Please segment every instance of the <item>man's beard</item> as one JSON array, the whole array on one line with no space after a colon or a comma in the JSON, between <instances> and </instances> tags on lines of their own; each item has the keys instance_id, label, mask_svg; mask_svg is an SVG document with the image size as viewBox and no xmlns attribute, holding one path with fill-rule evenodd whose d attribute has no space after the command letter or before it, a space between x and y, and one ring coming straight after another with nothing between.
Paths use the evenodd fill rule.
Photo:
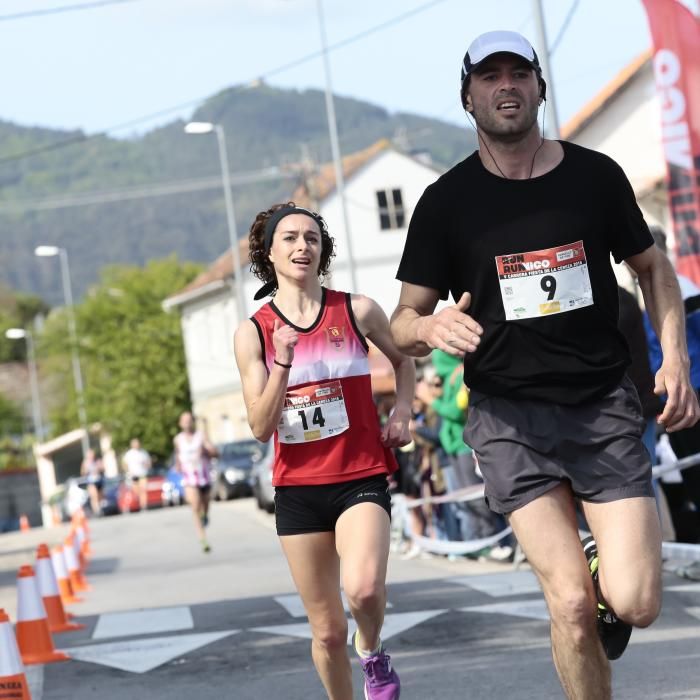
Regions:
<instances>
[{"instance_id":1,"label":"man's beard","mask_svg":"<svg viewBox=\"0 0 700 700\"><path fill-rule=\"evenodd\" d=\"M516 143L528 135L537 122L538 112L538 106L534 106L525 117L526 118L505 122L496 119L491 111L487 109L482 110L474 108L474 119L479 130L487 135L490 142Z\"/></svg>"}]
</instances>

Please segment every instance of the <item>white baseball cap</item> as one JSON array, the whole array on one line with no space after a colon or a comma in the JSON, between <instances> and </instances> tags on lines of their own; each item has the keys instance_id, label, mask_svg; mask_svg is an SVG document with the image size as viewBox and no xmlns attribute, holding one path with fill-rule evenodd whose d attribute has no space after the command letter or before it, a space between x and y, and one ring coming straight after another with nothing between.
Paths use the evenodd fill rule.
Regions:
<instances>
[{"instance_id":1,"label":"white baseball cap","mask_svg":"<svg viewBox=\"0 0 700 700\"><path fill-rule=\"evenodd\" d=\"M490 56L497 53L510 53L523 58L535 71L537 75L541 80L541 67L536 52L528 40L519 33L512 31L499 30L484 33L477 37L470 45L464 57L461 70L461 86L462 100L464 101L463 91L465 81L481 62Z\"/></svg>"}]
</instances>

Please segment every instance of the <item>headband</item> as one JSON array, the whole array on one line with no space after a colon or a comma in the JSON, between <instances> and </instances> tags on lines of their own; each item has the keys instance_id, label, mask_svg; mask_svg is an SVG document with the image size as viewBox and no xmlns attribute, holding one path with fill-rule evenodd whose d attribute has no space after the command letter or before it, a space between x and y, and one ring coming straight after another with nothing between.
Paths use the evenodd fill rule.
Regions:
<instances>
[{"instance_id":1,"label":"headband","mask_svg":"<svg viewBox=\"0 0 700 700\"><path fill-rule=\"evenodd\" d=\"M304 214L314 219L322 232L326 227L325 222L320 215L305 208L293 206L288 206L279 209L269 218L265 225L264 240L264 244L265 252L269 252L272 242L273 235L276 228L280 221L287 216L293 214Z\"/></svg>"},{"instance_id":2,"label":"headband","mask_svg":"<svg viewBox=\"0 0 700 700\"><path fill-rule=\"evenodd\" d=\"M270 250L274 233L280 221L287 216L293 214L303 214L308 216L315 220L322 232L327 229L324 219L318 214L302 207L288 206L279 209L269 218L265 225L264 238L264 247L266 254ZM254 299L257 300L269 295L277 288L277 282L274 280L264 284L254 295Z\"/></svg>"}]
</instances>

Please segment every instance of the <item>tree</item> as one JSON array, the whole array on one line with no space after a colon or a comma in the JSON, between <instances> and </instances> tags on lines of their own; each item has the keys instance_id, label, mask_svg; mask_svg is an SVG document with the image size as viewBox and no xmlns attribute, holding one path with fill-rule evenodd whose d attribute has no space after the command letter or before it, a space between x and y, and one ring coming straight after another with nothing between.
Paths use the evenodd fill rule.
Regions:
<instances>
[{"instance_id":1,"label":"tree","mask_svg":"<svg viewBox=\"0 0 700 700\"><path fill-rule=\"evenodd\" d=\"M140 438L144 448L162 458L170 453L178 415L189 406L190 401L179 316L164 312L161 305L165 298L185 286L202 268L196 264L179 262L173 256L163 260L152 261L144 268L111 265L103 270L100 282L75 309L78 330L80 359L84 377L86 408L89 422L100 422L111 435L116 450L124 449L132 437ZM60 406L54 408L51 416L54 433L77 427L77 413L70 366L70 347L67 336L65 313L56 313L49 320L42 342L42 355L48 355L45 365L62 385Z\"/></svg>"},{"instance_id":2,"label":"tree","mask_svg":"<svg viewBox=\"0 0 700 700\"><path fill-rule=\"evenodd\" d=\"M0 363L17 361L21 362L26 361L26 343L6 338L5 333L10 327L27 328L36 316L44 314L48 311L48 307L43 300L36 296L14 291L0 284Z\"/></svg>"}]
</instances>

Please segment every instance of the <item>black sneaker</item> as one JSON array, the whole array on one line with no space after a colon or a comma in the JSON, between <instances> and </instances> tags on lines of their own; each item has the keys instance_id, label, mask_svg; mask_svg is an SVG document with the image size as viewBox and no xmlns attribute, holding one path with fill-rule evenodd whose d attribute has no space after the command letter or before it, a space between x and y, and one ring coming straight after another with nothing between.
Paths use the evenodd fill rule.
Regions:
<instances>
[{"instance_id":1,"label":"black sneaker","mask_svg":"<svg viewBox=\"0 0 700 700\"><path fill-rule=\"evenodd\" d=\"M622 655L628 645L632 630L632 626L619 619L606 605L599 601L597 608L597 630L606 655L609 660L616 660ZM593 537L589 536L582 541L585 556L598 594L598 569L599 561L597 547Z\"/></svg>"}]
</instances>

